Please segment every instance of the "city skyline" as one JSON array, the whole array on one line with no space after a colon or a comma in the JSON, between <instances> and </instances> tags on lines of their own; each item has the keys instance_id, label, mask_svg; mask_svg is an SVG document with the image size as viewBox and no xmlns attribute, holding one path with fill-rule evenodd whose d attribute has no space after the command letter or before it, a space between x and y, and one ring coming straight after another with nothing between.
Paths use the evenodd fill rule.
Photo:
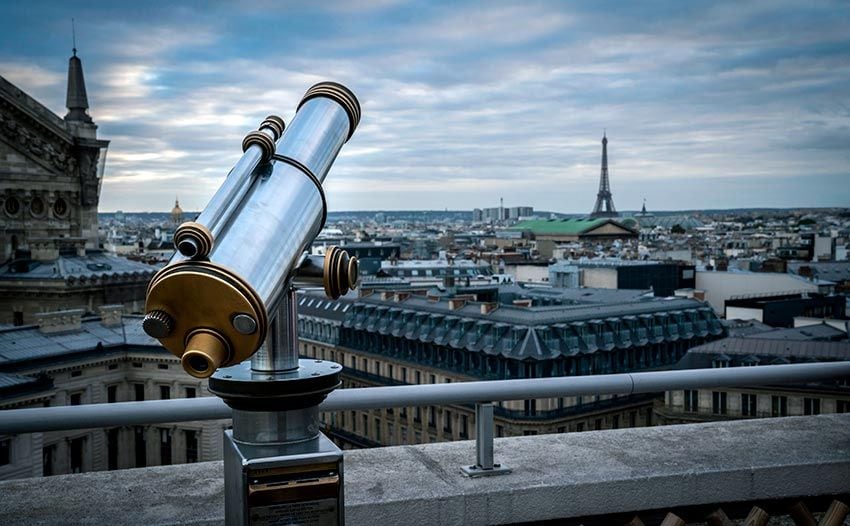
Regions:
<instances>
[{"instance_id":1,"label":"city skyline","mask_svg":"<svg viewBox=\"0 0 850 526\"><path fill-rule=\"evenodd\" d=\"M169 209L176 194L187 211L201 209L240 154L241 137L270 112L290 120L300 92L316 81L330 78L350 85L362 100L365 119L326 180L330 210L468 209L495 206L501 196L510 204L560 212L589 213L598 187L602 130L607 129L612 190L619 208L637 211L645 198L650 210L774 207L846 206L850 201L850 125L848 8L838 3L684 6L528 5L488 4L486 11L469 4L427 5L372 2L355 8L344 3L230 9L230 4L172 8L155 2L143 8L95 3L84 6L44 3L36 14L25 6L7 5L0 45L0 74L63 116L67 62L71 45L70 18L76 18L78 54L83 61L92 115L103 138L111 140L100 210L153 211Z\"/></svg>"}]
</instances>

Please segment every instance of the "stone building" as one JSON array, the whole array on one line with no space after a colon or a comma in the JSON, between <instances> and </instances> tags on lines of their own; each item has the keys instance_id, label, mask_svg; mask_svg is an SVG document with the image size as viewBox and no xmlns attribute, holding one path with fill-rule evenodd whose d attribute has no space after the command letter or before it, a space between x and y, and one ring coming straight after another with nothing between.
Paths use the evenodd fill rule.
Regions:
<instances>
[{"instance_id":1,"label":"stone building","mask_svg":"<svg viewBox=\"0 0 850 526\"><path fill-rule=\"evenodd\" d=\"M122 303L128 313L137 310L152 272L151 267L98 253L98 228L97 211L108 141L97 138L97 127L88 112L88 102L81 62L75 51L69 62L66 104L69 112L61 118L0 76L0 323L33 323L37 312L81 308L93 313L99 305Z\"/></svg>"},{"instance_id":2,"label":"stone building","mask_svg":"<svg viewBox=\"0 0 850 526\"><path fill-rule=\"evenodd\" d=\"M721 388L706 390L682 390L666 392L664 405L657 409L656 414L660 424L673 424L753 418L776 417L850 412L850 383L845 379L837 381L776 386ZM677 367L681 369L754 366L776 364L850 360L850 343L845 332L824 324L793 329L779 329L743 336L730 337L710 342L690 350Z\"/></svg>"},{"instance_id":3,"label":"stone building","mask_svg":"<svg viewBox=\"0 0 850 526\"><path fill-rule=\"evenodd\" d=\"M207 383L187 375L176 358L143 332L140 316L122 316L122 306L102 306L99 317L82 318L82 310L43 314L38 316L39 325L0 329L0 410L33 407L91 404L208 396ZM6 435L0 429L0 479L20 478L222 459L222 430L230 424L229 420L109 428Z\"/></svg>"},{"instance_id":4,"label":"stone building","mask_svg":"<svg viewBox=\"0 0 850 526\"><path fill-rule=\"evenodd\" d=\"M332 300L304 293L298 301L301 355L335 361L344 365L343 384L348 387L412 384L616 373L658 368L675 364L690 347L715 339L725 331L711 309L696 300L658 300L641 291L579 289L525 289L515 286L457 288L455 296L420 294L426 291L397 290L393 292L365 291L363 298ZM512 436L653 425L654 395L629 396L571 397L498 403L495 413L496 436ZM365 411L347 411L324 415L328 431L345 445L364 446L407 444L474 438L474 407L463 405L439 407L414 407Z\"/></svg>"}]
</instances>

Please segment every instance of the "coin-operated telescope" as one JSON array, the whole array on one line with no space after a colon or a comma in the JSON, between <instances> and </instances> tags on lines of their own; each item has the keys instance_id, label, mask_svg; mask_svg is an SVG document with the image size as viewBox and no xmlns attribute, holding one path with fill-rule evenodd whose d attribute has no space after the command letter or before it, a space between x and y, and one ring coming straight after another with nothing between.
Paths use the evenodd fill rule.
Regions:
<instances>
[{"instance_id":1,"label":"coin-operated telescope","mask_svg":"<svg viewBox=\"0 0 850 526\"><path fill-rule=\"evenodd\" d=\"M325 224L327 209L322 183L343 145L351 137L360 120L361 108L354 94L342 85L324 81L307 90L289 127L279 117L269 116L242 144L244 153L197 220L181 224L174 237L178 252L148 285L143 328L180 359L187 374L209 380L209 389L233 408L233 428L224 432L226 524L269 523L342 524L342 452L318 430L318 404L340 384L341 365L332 362L298 359L296 289L321 286L333 300L355 287L359 271L356 259L334 246L318 257L304 253Z\"/></svg>"}]
</instances>

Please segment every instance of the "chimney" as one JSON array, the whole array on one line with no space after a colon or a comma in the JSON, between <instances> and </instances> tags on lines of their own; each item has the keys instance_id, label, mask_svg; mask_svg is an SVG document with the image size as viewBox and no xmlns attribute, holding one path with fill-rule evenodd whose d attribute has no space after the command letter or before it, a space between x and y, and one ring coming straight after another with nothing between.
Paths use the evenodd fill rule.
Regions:
<instances>
[{"instance_id":1,"label":"chimney","mask_svg":"<svg viewBox=\"0 0 850 526\"><path fill-rule=\"evenodd\" d=\"M449 309L453 311L461 308L466 304L466 300L464 299L452 298L453 299L449 299L448 303L449 305Z\"/></svg>"},{"instance_id":2,"label":"chimney","mask_svg":"<svg viewBox=\"0 0 850 526\"><path fill-rule=\"evenodd\" d=\"M396 292L394 296L394 301L398 303L403 301L407 299L410 295L410 293L408 292Z\"/></svg>"},{"instance_id":3,"label":"chimney","mask_svg":"<svg viewBox=\"0 0 850 526\"><path fill-rule=\"evenodd\" d=\"M119 304L114 305L102 305L98 310L101 317L101 324L105 327L117 327L122 325L123 306Z\"/></svg>"},{"instance_id":4,"label":"chimney","mask_svg":"<svg viewBox=\"0 0 850 526\"><path fill-rule=\"evenodd\" d=\"M48 334L77 331L81 329L81 323L84 312L82 309L67 310L35 314L40 333Z\"/></svg>"},{"instance_id":5,"label":"chimney","mask_svg":"<svg viewBox=\"0 0 850 526\"><path fill-rule=\"evenodd\" d=\"M359 297L361 298L371 296L373 293L373 289L369 288L358 287L357 289L359 293Z\"/></svg>"},{"instance_id":6,"label":"chimney","mask_svg":"<svg viewBox=\"0 0 850 526\"><path fill-rule=\"evenodd\" d=\"M497 302L486 302L480 304L480 310L481 314L488 314L498 309L499 305Z\"/></svg>"}]
</instances>

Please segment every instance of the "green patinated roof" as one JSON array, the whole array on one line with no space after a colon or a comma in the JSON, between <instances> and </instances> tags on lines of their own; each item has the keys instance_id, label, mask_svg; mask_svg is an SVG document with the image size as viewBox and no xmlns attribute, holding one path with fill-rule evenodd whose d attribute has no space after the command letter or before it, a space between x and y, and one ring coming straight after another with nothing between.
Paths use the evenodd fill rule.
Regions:
<instances>
[{"instance_id":1,"label":"green patinated roof","mask_svg":"<svg viewBox=\"0 0 850 526\"><path fill-rule=\"evenodd\" d=\"M514 230L530 231L535 234L572 235L577 235L602 225L612 220L609 218L571 218L569 219L535 220L528 220L520 222L509 229Z\"/></svg>"}]
</instances>

